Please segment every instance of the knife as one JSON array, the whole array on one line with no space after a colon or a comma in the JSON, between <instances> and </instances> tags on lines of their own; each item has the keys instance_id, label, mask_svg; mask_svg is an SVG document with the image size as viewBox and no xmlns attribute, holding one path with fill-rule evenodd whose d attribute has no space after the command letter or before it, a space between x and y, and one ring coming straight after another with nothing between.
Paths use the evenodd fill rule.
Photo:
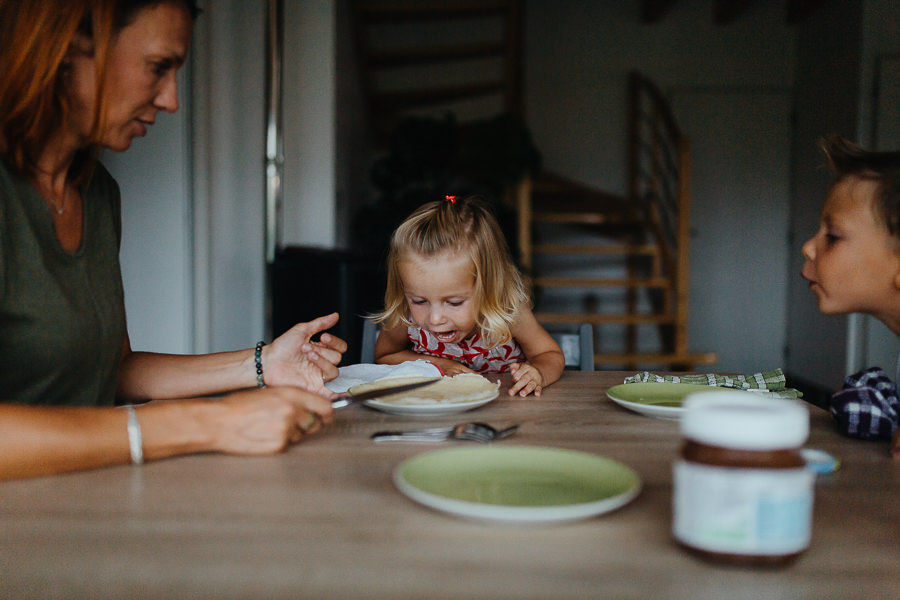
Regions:
<instances>
[{"instance_id":1,"label":"knife","mask_svg":"<svg viewBox=\"0 0 900 600\"><path fill-rule=\"evenodd\" d=\"M434 379L395 386L380 388L356 394L345 393L332 401L332 407L335 409L346 407L353 403L412 390L430 385L440 380L440 376Z\"/></svg>"}]
</instances>

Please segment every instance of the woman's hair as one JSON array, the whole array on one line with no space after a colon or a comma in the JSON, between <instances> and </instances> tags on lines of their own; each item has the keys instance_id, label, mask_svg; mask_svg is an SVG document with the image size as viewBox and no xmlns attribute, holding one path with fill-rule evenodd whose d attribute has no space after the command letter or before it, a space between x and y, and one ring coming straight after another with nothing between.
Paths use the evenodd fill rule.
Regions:
<instances>
[{"instance_id":1,"label":"woman's hair","mask_svg":"<svg viewBox=\"0 0 900 600\"><path fill-rule=\"evenodd\" d=\"M484 203L477 196L459 200L448 196L448 200L431 202L422 206L410 215L393 233L389 251L384 311L375 316L375 320L389 328L414 324L411 320L398 265L408 252L431 258L446 251L465 253L471 259L475 277L475 297L476 325L484 341L490 346L509 341L512 337L510 327L517 317L520 307L528 303L528 295L521 276L511 260L507 244L497 221Z\"/></svg>"},{"instance_id":2,"label":"woman's hair","mask_svg":"<svg viewBox=\"0 0 900 600\"><path fill-rule=\"evenodd\" d=\"M69 119L70 107L65 82L70 72L70 58L73 53L90 52L96 59L97 69L95 87L96 104L89 144L76 158L71 175L76 178L87 177L99 149L98 140L103 127L105 74L110 47L115 36L120 30L134 21L140 11L167 2L179 3L187 9L193 19L200 13L195 0L0 0L0 131L0 157L22 176L33 177L36 173L38 161L45 147Z\"/></svg>"},{"instance_id":3,"label":"woman's hair","mask_svg":"<svg viewBox=\"0 0 900 600\"><path fill-rule=\"evenodd\" d=\"M874 181L878 184L878 191L872 207L877 218L881 219L890 234L896 238L900 238L900 152L875 152L865 150L838 135L831 135L821 140L820 145L837 180L852 176Z\"/></svg>"}]
</instances>

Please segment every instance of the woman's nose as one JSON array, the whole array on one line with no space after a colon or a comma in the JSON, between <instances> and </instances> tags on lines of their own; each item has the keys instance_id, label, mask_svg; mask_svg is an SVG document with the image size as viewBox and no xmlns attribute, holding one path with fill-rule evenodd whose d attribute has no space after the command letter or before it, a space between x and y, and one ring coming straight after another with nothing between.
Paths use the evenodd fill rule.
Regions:
<instances>
[{"instance_id":1,"label":"woman's nose","mask_svg":"<svg viewBox=\"0 0 900 600\"><path fill-rule=\"evenodd\" d=\"M155 99L154 103L156 107L167 112L173 113L177 111L178 107L178 95L177 76L175 72L172 72L163 79L160 90Z\"/></svg>"}]
</instances>

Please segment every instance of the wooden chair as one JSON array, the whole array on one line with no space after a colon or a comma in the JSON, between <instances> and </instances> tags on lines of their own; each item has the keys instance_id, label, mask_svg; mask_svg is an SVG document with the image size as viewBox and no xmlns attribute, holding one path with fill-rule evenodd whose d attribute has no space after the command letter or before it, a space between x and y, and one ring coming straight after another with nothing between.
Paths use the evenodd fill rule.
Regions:
<instances>
[{"instance_id":1,"label":"wooden chair","mask_svg":"<svg viewBox=\"0 0 900 600\"><path fill-rule=\"evenodd\" d=\"M581 323L575 331L559 331L553 330L548 332L560 346L565 358L565 367L581 371L594 371L594 352L593 327L588 323Z\"/></svg>"},{"instance_id":2,"label":"wooden chair","mask_svg":"<svg viewBox=\"0 0 900 600\"><path fill-rule=\"evenodd\" d=\"M363 319L363 332L361 342L361 357L360 362L364 364L372 364L375 362L374 357L374 348L379 332L378 326L373 322L368 319Z\"/></svg>"}]
</instances>

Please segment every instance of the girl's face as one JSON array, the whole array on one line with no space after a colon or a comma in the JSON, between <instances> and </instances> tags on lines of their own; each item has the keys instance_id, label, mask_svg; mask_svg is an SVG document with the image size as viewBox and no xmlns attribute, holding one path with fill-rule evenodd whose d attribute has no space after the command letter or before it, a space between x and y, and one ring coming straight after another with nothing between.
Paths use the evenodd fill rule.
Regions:
<instances>
[{"instance_id":1,"label":"girl's face","mask_svg":"<svg viewBox=\"0 0 900 600\"><path fill-rule=\"evenodd\" d=\"M900 244L875 217L873 204L878 188L877 182L849 175L836 183L829 192L822 213L820 230L801 247L806 260L801 273L817 297L819 310L827 314L865 313L887 321L896 319L900 310L898 303L898 285L900 281Z\"/></svg>"},{"instance_id":2,"label":"girl's face","mask_svg":"<svg viewBox=\"0 0 900 600\"><path fill-rule=\"evenodd\" d=\"M447 251L436 255L427 257L411 252L405 252L398 264L398 268L408 305L411 320L418 326L431 332L441 341L447 343L457 343L467 338L475 331L477 313L475 303L476 284L472 260L464 253Z\"/></svg>"},{"instance_id":3,"label":"girl's face","mask_svg":"<svg viewBox=\"0 0 900 600\"><path fill-rule=\"evenodd\" d=\"M101 134L100 145L116 151L127 150L135 137L146 135L148 126L153 125L158 111L175 112L178 107L176 73L186 59L192 35L192 22L186 8L177 2L162 2L154 6L140 10L133 22L122 29L112 40L106 78L105 126ZM92 52L88 49L73 56L71 86L75 143L79 147L84 147L90 132L95 106L95 76L97 65Z\"/></svg>"}]
</instances>

